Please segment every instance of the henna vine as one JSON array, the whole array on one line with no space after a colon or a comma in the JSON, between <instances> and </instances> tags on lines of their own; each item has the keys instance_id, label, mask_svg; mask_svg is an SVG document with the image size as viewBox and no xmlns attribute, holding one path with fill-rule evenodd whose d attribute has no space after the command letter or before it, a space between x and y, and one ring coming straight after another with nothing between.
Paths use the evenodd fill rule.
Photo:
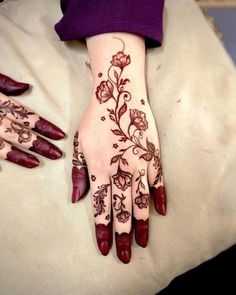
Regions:
<instances>
[{"instance_id":1,"label":"henna vine","mask_svg":"<svg viewBox=\"0 0 236 295\"><path fill-rule=\"evenodd\" d=\"M18 142L21 143L26 143L30 141L32 137L32 133L21 125L19 123L11 122L11 127L7 128L5 131L6 133L9 132L11 133L14 132L18 134Z\"/></svg>"},{"instance_id":2,"label":"henna vine","mask_svg":"<svg viewBox=\"0 0 236 295\"><path fill-rule=\"evenodd\" d=\"M123 78L123 69L131 63L130 55L126 55L124 52L125 46L124 42L120 39L123 43L123 49L112 56L111 65L108 70L107 75L108 79L102 81L96 90L96 97L100 104L105 103L110 99L114 100L115 107L107 110L111 121L113 121L115 125L115 129L111 129L114 135L118 136L120 142L129 142L128 147L119 150L119 153L111 158L110 165L117 163L117 173L112 176L114 184L121 190L125 191L131 184L132 175L128 172L123 170L121 165L128 166L128 162L124 154L131 148L134 155L142 154L138 157L148 162L153 160L153 165L157 171L155 180L155 184L161 179L160 153L159 149L156 149L154 144L149 141L147 136L145 140L143 134L148 128L148 122L146 119L146 115L144 112L137 109L128 109L127 103L132 99L131 93L125 89L126 84L131 81L127 78ZM127 112L129 113L129 124L126 130L122 129L123 124L121 124L122 119ZM142 98L141 103L145 105L145 101ZM115 143L112 147L116 148Z\"/></svg>"},{"instance_id":3,"label":"henna vine","mask_svg":"<svg viewBox=\"0 0 236 295\"><path fill-rule=\"evenodd\" d=\"M126 209L125 211L126 206L125 208L124 200L127 198L122 194L121 198L119 195L115 194L113 196L114 201L113 203L113 207L115 211L120 211L117 215L116 213L116 218L117 218L119 222L125 223L129 220L130 214Z\"/></svg>"},{"instance_id":4,"label":"henna vine","mask_svg":"<svg viewBox=\"0 0 236 295\"><path fill-rule=\"evenodd\" d=\"M98 186L98 190L93 194L93 199L95 203L94 202L94 207L96 211L96 214L95 212L94 217L98 217L97 216L102 214L105 213L105 208L106 206L104 200L106 196L107 198L107 189L110 184L104 184L100 186Z\"/></svg>"},{"instance_id":5,"label":"henna vine","mask_svg":"<svg viewBox=\"0 0 236 295\"><path fill-rule=\"evenodd\" d=\"M33 112L26 111L28 110L23 107L24 106L20 106L15 104L9 100L5 101L1 101L0 99L0 115L3 116L7 116L5 115L10 114L13 116L17 119L26 119L30 118L27 116L31 115L35 115L34 114ZM26 124L29 122L25 122Z\"/></svg>"},{"instance_id":6,"label":"henna vine","mask_svg":"<svg viewBox=\"0 0 236 295\"><path fill-rule=\"evenodd\" d=\"M80 132L76 131L74 138L73 146L74 145L73 159L72 161L73 165L83 167L87 167L86 160L85 162L84 154L81 152L79 152L79 133Z\"/></svg>"},{"instance_id":7,"label":"henna vine","mask_svg":"<svg viewBox=\"0 0 236 295\"><path fill-rule=\"evenodd\" d=\"M0 150L4 148L5 146L4 140L0 138Z\"/></svg>"},{"instance_id":8,"label":"henna vine","mask_svg":"<svg viewBox=\"0 0 236 295\"><path fill-rule=\"evenodd\" d=\"M146 176L145 175L145 171L143 168L140 172L139 170L139 176L134 180L137 182L137 186L136 193L140 194L135 199L135 203L140 209L145 208L147 208L149 203L149 194L146 194L141 191L144 190L145 192L145 186L143 182L142 181L142 177Z\"/></svg>"}]
</instances>

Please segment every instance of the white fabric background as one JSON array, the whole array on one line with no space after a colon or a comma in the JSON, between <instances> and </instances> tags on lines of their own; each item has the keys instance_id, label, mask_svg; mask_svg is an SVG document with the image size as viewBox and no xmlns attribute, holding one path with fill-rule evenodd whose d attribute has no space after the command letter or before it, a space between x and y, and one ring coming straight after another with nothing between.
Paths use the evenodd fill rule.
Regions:
<instances>
[{"instance_id":1,"label":"white fabric background","mask_svg":"<svg viewBox=\"0 0 236 295\"><path fill-rule=\"evenodd\" d=\"M61 43L52 27L61 17L59 1L8 0L0 5L0 71L17 79L27 81L33 85L32 91L17 99L60 126L67 132L68 138L57 143L66 153L66 157L56 162L41 158L42 165L34 170L27 170L1 160L0 181L0 295L33 295L119 294L152 295L162 289L176 276L212 257L236 242L236 199L235 192L236 164L236 74L232 62L193 1L185 0L167 0L164 13L165 27L165 38L162 48L148 50L147 77L150 100L158 125L162 145L163 165L168 197L168 213L166 217L157 216L152 206L150 220L150 244L145 250L133 244L132 260L129 265L124 265L117 259L114 245L108 257L101 256L96 246L90 195L77 205L70 204L71 186L70 176L73 134L86 107L91 88L91 78L89 69L86 65L88 58L85 45L78 42Z\"/></svg>"}]
</instances>

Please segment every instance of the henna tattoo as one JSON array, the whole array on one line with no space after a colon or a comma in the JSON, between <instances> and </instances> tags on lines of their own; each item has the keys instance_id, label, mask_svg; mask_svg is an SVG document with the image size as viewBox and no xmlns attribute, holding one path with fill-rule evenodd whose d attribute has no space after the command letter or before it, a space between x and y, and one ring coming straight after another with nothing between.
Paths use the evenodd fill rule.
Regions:
<instances>
[{"instance_id":1,"label":"henna tattoo","mask_svg":"<svg viewBox=\"0 0 236 295\"><path fill-rule=\"evenodd\" d=\"M111 63L107 73L107 80L101 81L96 90L95 95L100 104L105 103L110 100L114 100L115 105L114 108L107 109L110 120L117 126L111 130L114 135L118 136L120 142L129 142L127 147L119 150L119 153L111 158L110 165L117 164L117 173L112 176L115 185L124 192L131 184L131 179L132 175L128 172L122 169L122 166L128 166L128 162L124 155L130 148L135 156L139 154L139 158L148 162L153 160L153 165L158 171L154 182L158 182L161 176L160 159L160 153L159 149L156 149L155 145L149 141L147 137L144 140L144 133L148 128L148 122L146 118L146 114L142 111L137 109L128 109L128 103L132 98L131 93L125 89L126 84L131 81L127 78L123 77L123 72L126 66L128 66L131 62L130 54L129 56L124 53L125 43L120 39L123 43L123 49L112 56ZM126 130L121 126L125 126L121 122L124 117L129 112L129 124ZM145 102L142 98L140 103L145 104ZM112 146L116 149L116 143Z\"/></svg>"},{"instance_id":2,"label":"henna tattoo","mask_svg":"<svg viewBox=\"0 0 236 295\"><path fill-rule=\"evenodd\" d=\"M22 144L22 143L26 143L30 141L32 137L32 133L24 127L18 123L14 122L11 122L11 127L7 128L5 131L6 133L9 132L11 133L14 132L18 134L18 142Z\"/></svg>"},{"instance_id":3,"label":"henna tattoo","mask_svg":"<svg viewBox=\"0 0 236 295\"><path fill-rule=\"evenodd\" d=\"M87 167L86 160L85 162L84 154L81 152L79 152L79 133L77 130L74 137L74 143L73 141L74 149L73 158L72 162L74 166L85 167Z\"/></svg>"},{"instance_id":4,"label":"henna tattoo","mask_svg":"<svg viewBox=\"0 0 236 295\"><path fill-rule=\"evenodd\" d=\"M21 150L13 146L11 147L11 151L8 152L6 156L6 160L22 166L28 168L34 168L38 166L40 162L39 161L36 157Z\"/></svg>"},{"instance_id":5,"label":"henna tattoo","mask_svg":"<svg viewBox=\"0 0 236 295\"><path fill-rule=\"evenodd\" d=\"M63 154L61 150L50 142L38 136L37 136L33 143L32 147L31 147L28 149L37 153L50 159L55 160L61 158Z\"/></svg>"},{"instance_id":6,"label":"henna tattoo","mask_svg":"<svg viewBox=\"0 0 236 295\"><path fill-rule=\"evenodd\" d=\"M142 100L140 101L142 105L145 105L145 103L144 99L140 99Z\"/></svg>"},{"instance_id":7,"label":"henna tattoo","mask_svg":"<svg viewBox=\"0 0 236 295\"><path fill-rule=\"evenodd\" d=\"M105 219L108 220L110 220L110 215L108 215L110 214L106 215Z\"/></svg>"},{"instance_id":8,"label":"henna tattoo","mask_svg":"<svg viewBox=\"0 0 236 295\"><path fill-rule=\"evenodd\" d=\"M4 140L0 138L0 150L4 148L5 146Z\"/></svg>"},{"instance_id":9,"label":"henna tattoo","mask_svg":"<svg viewBox=\"0 0 236 295\"><path fill-rule=\"evenodd\" d=\"M118 147L118 145L117 144L113 144L113 148L117 149Z\"/></svg>"},{"instance_id":10,"label":"henna tattoo","mask_svg":"<svg viewBox=\"0 0 236 295\"><path fill-rule=\"evenodd\" d=\"M74 143L73 141L74 149L72 163L73 163L72 174L73 191L72 194L72 203L74 203L78 201L83 198L86 194L89 188L89 178L88 174L87 165L83 153L79 151L79 133L77 130L74 137Z\"/></svg>"},{"instance_id":11,"label":"henna tattoo","mask_svg":"<svg viewBox=\"0 0 236 295\"><path fill-rule=\"evenodd\" d=\"M30 112L25 108L23 106L17 105L13 102L9 100L5 101L1 101L0 99L0 115L3 116L7 116L5 115L10 114L13 116L17 119L28 119L30 115L34 115L34 113L32 112Z\"/></svg>"},{"instance_id":12,"label":"henna tattoo","mask_svg":"<svg viewBox=\"0 0 236 295\"><path fill-rule=\"evenodd\" d=\"M94 207L96 211L96 214L95 212L94 217L98 217L97 216L102 214L105 213L105 208L106 206L104 200L106 196L107 198L107 188L111 185L109 184L104 184L100 186L98 186L98 190L93 194L93 198L94 202L95 202Z\"/></svg>"},{"instance_id":13,"label":"henna tattoo","mask_svg":"<svg viewBox=\"0 0 236 295\"><path fill-rule=\"evenodd\" d=\"M142 181L142 177L146 176L145 175L145 171L143 168L140 172L139 170L139 176L134 180L137 182L137 186L136 193L140 194L135 198L135 204L140 208L138 209L147 208L149 204L149 194L143 193L142 191L143 189L145 193L145 188L146 190L144 183Z\"/></svg>"},{"instance_id":14,"label":"henna tattoo","mask_svg":"<svg viewBox=\"0 0 236 295\"><path fill-rule=\"evenodd\" d=\"M35 126L31 129L43 135L52 139L58 140L63 138L65 137L65 133L59 128L55 125L45 119L41 117L39 117L39 119L35 124ZM25 122L24 123L26 126Z\"/></svg>"},{"instance_id":15,"label":"henna tattoo","mask_svg":"<svg viewBox=\"0 0 236 295\"><path fill-rule=\"evenodd\" d=\"M104 117L106 116L102 116L101 119L103 121L105 121L106 118Z\"/></svg>"},{"instance_id":16,"label":"henna tattoo","mask_svg":"<svg viewBox=\"0 0 236 295\"><path fill-rule=\"evenodd\" d=\"M115 211L120 211L117 215L116 213L116 218L117 218L119 222L125 223L129 220L130 214L126 209L125 211L126 206L125 208L124 200L127 198L122 194L121 198L119 195L115 194L113 196L114 201L113 203L113 207Z\"/></svg>"},{"instance_id":17,"label":"henna tattoo","mask_svg":"<svg viewBox=\"0 0 236 295\"><path fill-rule=\"evenodd\" d=\"M96 176L95 175L91 175L91 180L94 181L96 180Z\"/></svg>"},{"instance_id":18,"label":"henna tattoo","mask_svg":"<svg viewBox=\"0 0 236 295\"><path fill-rule=\"evenodd\" d=\"M6 95L19 95L23 93L29 89L29 85L28 83L24 83L18 82L7 76L0 73L0 92L1 92Z\"/></svg>"},{"instance_id":19,"label":"henna tattoo","mask_svg":"<svg viewBox=\"0 0 236 295\"><path fill-rule=\"evenodd\" d=\"M100 73L102 72L98 73L98 77L102 77L102 73Z\"/></svg>"}]
</instances>

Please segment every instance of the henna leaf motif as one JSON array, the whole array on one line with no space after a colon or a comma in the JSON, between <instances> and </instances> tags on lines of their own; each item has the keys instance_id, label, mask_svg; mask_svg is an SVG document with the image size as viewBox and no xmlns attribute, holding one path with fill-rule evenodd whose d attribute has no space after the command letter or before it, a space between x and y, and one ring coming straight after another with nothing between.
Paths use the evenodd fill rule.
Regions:
<instances>
[{"instance_id":1,"label":"henna leaf motif","mask_svg":"<svg viewBox=\"0 0 236 295\"><path fill-rule=\"evenodd\" d=\"M96 211L96 214L95 212L94 217L98 217L97 216L102 214L105 213L105 206L106 208L105 202L104 200L107 195L107 189L110 184L104 184L100 186L98 186L98 190L94 193L93 198L94 202L94 207Z\"/></svg>"},{"instance_id":2,"label":"henna leaf motif","mask_svg":"<svg viewBox=\"0 0 236 295\"><path fill-rule=\"evenodd\" d=\"M123 134L120 130L116 129L115 130L111 130L114 134L120 136L118 135L123 135Z\"/></svg>"},{"instance_id":3,"label":"henna leaf motif","mask_svg":"<svg viewBox=\"0 0 236 295\"><path fill-rule=\"evenodd\" d=\"M146 161L150 161L152 159L153 155L154 154L148 153L146 153L142 155L138 158L142 158Z\"/></svg>"},{"instance_id":4,"label":"henna leaf motif","mask_svg":"<svg viewBox=\"0 0 236 295\"><path fill-rule=\"evenodd\" d=\"M124 101L124 103L121 107L118 112L118 118L120 119L123 114L127 111L127 105Z\"/></svg>"},{"instance_id":5,"label":"henna leaf motif","mask_svg":"<svg viewBox=\"0 0 236 295\"><path fill-rule=\"evenodd\" d=\"M122 155L118 155L114 156L111 160L110 165L111 165L117 162L121 156Z\"/></svg>"}]
</instances>

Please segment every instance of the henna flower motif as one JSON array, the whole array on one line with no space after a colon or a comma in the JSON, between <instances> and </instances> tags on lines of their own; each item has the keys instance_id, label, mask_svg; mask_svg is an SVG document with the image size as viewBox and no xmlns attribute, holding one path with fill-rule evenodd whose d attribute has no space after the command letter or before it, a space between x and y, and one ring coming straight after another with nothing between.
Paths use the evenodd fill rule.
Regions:
<instances>
[{"instance_id":1,"label":"henna flower motif","mask_svg":"<svg viewBox=\"0 0 236 295\"><path fill-rule=\"evenodd\" d=\"M113 144L113 148L117 149L118 148L118 144L114 143L116 144Z\"/></svg>"},{"instance_id":2,"label":"henna flower motif","mask_svg":"<svg viewBox=\"0 0 236 295\"><path fill-rule=\"evenodd\" d=\"M104 117L106 116L102 116L101 119L103 121L105 121L106 118Z\"/></svg>"},{"instance_id":3,"label":"henna flower motif","mask_svg":"<svg viewBox=\"0 0 236 295\"><path fill-rule=\"evenodd\" d=\"M139 130L145 131L148 127L148 122L147 122L145 113L136 109L130 109L130 113L131 125L133 125Z\"/></svg>"},{"instance_id":4,"label":"henna flower motif","mask_svg":"<svg viewBox=\"0 0 236 295\"><path fill-rule=\"evenodd\" d=\"M147 194L143 194L141 191L139 195L139 196L135 198L135 203L140 209L145 208L149 207L148 206L149 200L149 195Z\"/></svg>"},{"instance_id":5,"label":"henna flower motif","mask_svg":"<svg viewBox=\"0 0 236 295\"><path fill-rule=\"evenodd\" d=\"M132 174L128 172L121 170L119 166L118 169L117 174L116 174L112 176L114 183L120 190L124 191L129 187L131 186L132 176Z\"/></svg>"},{"instance_id":6,"label":"henna flower motif","mask_svg":"<svg viewBox=\"0 0 236 295\"><path fill-rule=\"evenodd\" d=\"M21 131L17 134L19 134L19 138L18 139L19 143L25 143L29 141L30 141L30 140L32 136L30 132L31 131L23 130L25 131Z\"/></svg>"},{"instance_id":7,"label":"henna flower motif","mask_svg":"<svg viewBox=\"0 0 236 295\"><path fill-rule=\"evenodd\" d=\"M116 66L120 68L121 69L122 69L126 66L131 63L130 55L125 55L123 51L119 51L117 54L112 56L112 59L111 64L114 66Z\"/></svg>"},{"instance_id":8,"label":"henna flower motif","mask_svg":"<svg viewBox=\"0 0 236 295\"><path fill-rule=\"evenodd\" d=\"M96 176L95 175L91 175L91 180L94 181L96 180Z\"/></svg>"},{"instance_id":9,"label":"henna flower motif","mask_svg":"<svg viewBox=\"0 0 236 295\"><path fill-rule=\"evenodd\" d=\"M96 96L100 104L105 102L109 100L113 95L114 86L113 85L109 80L105 81L102 81L98 87L97 86Z\"/></svg>"},{"instance_id":10,"label":"henna flower motif","mask_svg":"<svg viewBox=\"0 0 236 295\"><path fill-rule=\"evenodd\" d=\"M121 222L124 223L128 221L130 216L130 213L127 211L122 211L116 215L116 217L120 223Z\"/></svg>"}]
</instances>

